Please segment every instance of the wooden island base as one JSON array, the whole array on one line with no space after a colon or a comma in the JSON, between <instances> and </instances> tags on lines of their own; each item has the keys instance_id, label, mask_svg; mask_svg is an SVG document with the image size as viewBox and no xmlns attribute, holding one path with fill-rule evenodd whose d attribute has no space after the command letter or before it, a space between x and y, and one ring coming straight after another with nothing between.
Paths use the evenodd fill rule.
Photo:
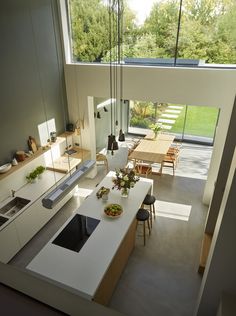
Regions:
<instances>
[{"instance_id":1,"label":"wooden island base","mask_svg":"<svg viewBox=\"0 0 236 316\"><path fill-rule=\"evenodd\" d=\"M130 255L133 250L135 245L136 231L136 217L132 223L120 246L117 251L115 256L112 261L97 290L93 299L96 302L103 305L107 305L109 302L118 281L125 267Z\"/></svg>"}]
</instances>

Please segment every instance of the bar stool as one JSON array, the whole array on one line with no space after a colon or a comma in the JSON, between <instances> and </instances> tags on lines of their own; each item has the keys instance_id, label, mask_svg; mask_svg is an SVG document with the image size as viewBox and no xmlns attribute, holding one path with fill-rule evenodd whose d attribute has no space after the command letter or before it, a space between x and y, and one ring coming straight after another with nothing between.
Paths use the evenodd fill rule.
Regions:
<instances>
[{"instance_id":1,"label":"bar stool","mask_svg":"<svg viewBox=\"0 0 236 316\"><path fill-rule=\"evenodd\" d=\"M154 214L154 219L155 217L155 203L156 199L155 196L148 194L147 194L143 201L143 205L146 205L150 207L150 216L151 228L152 226L152 217Z\"/></svg>"},{"instance_id":2,"label":"bar stool","mask_svg":"<svg viewBox=\"0 0 236 316\"><path fill-rule=\"evenodd\" d=\"M146 243L146 230L145 225L146 227L146 222L147 222L149 233L150 236L151 232L149 221L149 217L150 217L149 211L143 208L140 208L137 213L136 215L137 223L138 225L138 222L143 222L143 233L144 247Z\"/></svg>"}]
</instances>

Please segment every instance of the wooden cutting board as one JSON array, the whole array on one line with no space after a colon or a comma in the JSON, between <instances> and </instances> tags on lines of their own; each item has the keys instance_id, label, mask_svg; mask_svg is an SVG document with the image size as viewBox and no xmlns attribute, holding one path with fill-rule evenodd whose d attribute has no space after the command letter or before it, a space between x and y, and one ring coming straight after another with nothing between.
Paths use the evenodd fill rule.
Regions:
<instances>
[{"instance_id":1,"label":"wooden cutting board","mask_svg":"<svg viewBox=\"0 0 236 316\"><path fill-rule=\"evenodd\" d=\"M35 139L33 137L29 136L28 143L30 149L33 153L37 152L38 149L37 146Z\"/></svg>"}]
</instances>

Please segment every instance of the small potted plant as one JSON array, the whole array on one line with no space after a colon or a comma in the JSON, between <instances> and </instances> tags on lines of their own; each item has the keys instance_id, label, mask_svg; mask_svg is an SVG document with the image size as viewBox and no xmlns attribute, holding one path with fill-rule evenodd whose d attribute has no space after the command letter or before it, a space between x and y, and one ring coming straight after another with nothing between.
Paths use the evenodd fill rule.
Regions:
<instances>
[{"instance_id":1,"label":"small potted plant","mask_svg":"<svg viewBox=\"0 0 236 316\"><path fill-rule=\"evenodd\" d=\"M26 175L26 179L29 181L27 182L33 183L37 181L38 173L35 169L34 171L32 171L27 177Z\"/></svg>"},{"instance_id":2,"label":"small potted plant","mask_svg":"<svg viewBox=\"0 0 236 316\"><path fill-rule=\"evenodd\" d=\"M108 195L110 191L110 189L103 186L99 189L99 190L96 195L98 199L102 198L102 200L107 201L108 199Z\"/></svg>"},{"instance_id":3,"label":"small potted plant","mask_svg":"<svg viewBox=\"0 0 236 316\"><path fill-rule=\"evenodd\" d=\"M36 170L38 174L39 179L42 178L42 175L45 170L45 167L41 165L37 167Z\"/></svg>"}]
</instances>

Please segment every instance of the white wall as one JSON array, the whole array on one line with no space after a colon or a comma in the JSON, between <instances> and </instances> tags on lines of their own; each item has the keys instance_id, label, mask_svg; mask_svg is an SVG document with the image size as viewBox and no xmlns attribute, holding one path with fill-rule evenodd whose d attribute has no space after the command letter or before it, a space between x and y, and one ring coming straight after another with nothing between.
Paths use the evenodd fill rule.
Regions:
<instances>
[{"instance_id":1,"label":"white wall","mask_svg":"<svg viewBox=\"0 0 236 316\"><path fill-rule=\"evenodd\" d=\"M195 315L198 316L206 315L211 316L216 315L217 308L219 304L221 295L223 291L233 294L236 294L236 275L235 271L236 263L236 249L235 245L236 235L236 231L235 227L236 223L236 214L235 210L236 200L235 190L236 184L236 176L235 172L236 164L236 150L235 150L231 165L231 167L226 185L224 194L212 241L203 278L201 285L198 302Z\"/></svg>"},{"instance_id":2,"label":"white wall","mask_svg":"<svg viewBox=\"0 0 236 316\"><path fill-rule=\"evenodd\" d=\"M123 81L124 85L123 94L123 99L131 99L163 102L181 104L219 107L221 112L217 130L213 153L204 195L203 199L205 204L209 204L214 188L214 183L217 175L228 125L231 113L236 90L235 84L236 80L236 70L231 69L227 70L223 69L199 69L154 67L134 66L123 66ZM67 64L65 67L65 72L67 92L69 108L69 116L72 122L79 115L83 114L87 123L83 135L83 141L85 146L90 149L91 143L89 139L88 111L87 96L105 97L109 97L109 65L97 64L99 65L85 64Z\"/></svg>"}]
</instances>

